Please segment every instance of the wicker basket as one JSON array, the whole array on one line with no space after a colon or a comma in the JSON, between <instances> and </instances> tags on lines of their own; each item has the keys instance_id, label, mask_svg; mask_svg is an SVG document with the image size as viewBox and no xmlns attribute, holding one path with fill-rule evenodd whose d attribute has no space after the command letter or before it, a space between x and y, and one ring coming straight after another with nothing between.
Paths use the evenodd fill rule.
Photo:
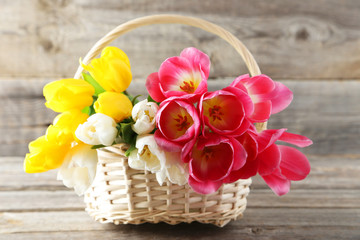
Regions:
<instances>
[{"instance_id":1,"label":"wicker basket","mask_svg":"<svg viewBox=\"0 0 360 240\"><path fill-rule=\"evenodd\" d=\"M207 195L202 195L195 192L187 185L179 186L168 181L160 187L154 174L129 168L125 152L128 146L124 144L120 144L98 150L99 159L96 176L92 185L85 194L86 211L96 220L103 223L112 222L116 224L138 224L146 222L156 223L161 222L172 224L195 221L214 224L218 226L224 226L230 221L241 217L246 207L246 199L252 179L240 180L234 183L223 185L217 192ZM229 43L238 52L245 62L251 75L259 75L260 71L258 65L249 51L236 37L222 28L216 25L201 19L174 15L154 15L133 20L120 25L96 43L82 61L87 64L100 53L102 49L119 36L136 28L147 25L173 23L190 25L204 30L219 36ZM83 68L80 65L74 78L79 78ZM260 130L266 129L266 123L262 123L255 126Z\"/></svg>"}]
</instances>

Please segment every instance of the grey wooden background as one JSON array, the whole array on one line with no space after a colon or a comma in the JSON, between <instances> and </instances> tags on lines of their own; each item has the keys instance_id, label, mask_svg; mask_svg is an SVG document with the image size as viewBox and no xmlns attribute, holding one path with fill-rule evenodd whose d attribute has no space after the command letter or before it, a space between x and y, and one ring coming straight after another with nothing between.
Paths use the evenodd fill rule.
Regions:
<instances>
[{"instance_id":1,"label":"grey wooden background","mask_svg":"<svg viewBox=\"0 0 360 240\"><path fill-rule=\"evenodd\" d=\"M193 1L189 0L103 0L0 0L0 234L0 239L94 239L98 237L139 239L146 238L209 238L213 236L224 239L233 239L237 236L248 239L360 239L360 24L360 0L305 0L301 1L285 0L226 0L222 1L210 0ZM274 79L285 83L294 91L295 99L287 110L274 116L269 123L270 128L286 127L292 132L303 134L313 139L314 145L304 150L308 155L313 169L309 178L302 182L293 184L293 189L287 196L278 198L267 189L263 182L255 178L244 219L230 224L223 229L198 224L182 225L173 227L166 225L116 226L93 223L83 210L82 200L56 180L56 171L43 174L27 175L22 172L22 162L29 142L42 134L55 115L43 105L42 87L50 81L73 76L79 60L99 38L119 24L136 17L162 13L172 13L200 17L222 26L240 38L254 55L262 71ZM158 25L138 29L120 38L112 44L123 49L129 55L134 75L134 80L130 89L133 93L144 93L144 80L149 73L156 71L163 60L170 56L178 55L183 48L191 46L199 48L210 56L212 65L209 83L211 89L218 89L231 82L234 77L247 72L241 59L224 41L195 28L177 25Z\"/></svg>"}]
</instances>

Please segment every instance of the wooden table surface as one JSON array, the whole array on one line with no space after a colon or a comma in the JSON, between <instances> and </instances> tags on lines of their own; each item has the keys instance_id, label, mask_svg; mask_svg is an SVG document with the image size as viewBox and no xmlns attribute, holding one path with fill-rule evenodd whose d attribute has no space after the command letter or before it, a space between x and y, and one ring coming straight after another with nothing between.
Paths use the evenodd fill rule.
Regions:
<instances>
[{"instance_id":1,"label":"wooden table surface","mask_svg":"<svg viewBox=\"0 0 360 240\"><path fill-rule=\"evenodd\" d=\"M360 13L360 1L356 0L274 0L270 1L258 0L203 0L199 1L187 0L108 0L104 1L64 0L2 0L0 10L0 240L24 239L28 240L49 239L219 239L322 239L327 240L360 239ZM84 210L83 200L56 180L56 171L39 174L24 174L22 166L28 143L43 134L56 114L44 107L42 88L49 81L71 77L77 67L79 57L84 55L99 38L119 24L134 18L146 15L172 13L198 17L211 21L227 29L244 42L260 65L262 72L288 85L294 92L294 101L288 109L273 116L269 123L270 128L288 128L290 132L306 135L314 141L314 145L303 150L309 158L312 168L309 176L305 181L293 183L291 191L286 196L278 197L272 193L261 179L254 178L243 219L231 222L223 228L195 223L172 226L165 224L122 225L102 224L93 221ZM237 76L247 72L241 59L232 48L220 39L194 28L176 25L147 26L123 36L114 43L128 54L132 65L134 80L130 92L143 94L146 75L157 70L164 58L177 55L185 47L194 46L209 54L212 64L209 83L211 89L220 89Z\"/></svg>"},{"instance_id":2,"label":"wooden table surface","mask_svg":"<svg viewBox=\"0 0 360 240\"><path fill-rule=\"evenodd\" d=\"M223 228L195 223L173 226L165 224L122 225L102 224L93 221L84 210L83 200L56 180L56 171L39 174L25 174L22 167L23 156L0 157L0 239L153 239L271 239L360 239L360 150L359 145L360 121L360 82L356 81L283 81L294 91L295 99L288 109L274 116L268 126L275 128L286 126L291 131L307 135L314 140L314 145L304 150L313 166L309 176L305 181L293 183L291 192L279 198L269 190L260 178L254 178L243 219L231 222ZM210 82L211 88L214 89L226 84L227 80ZM135 92L139 89L135 84L131 90ZM7 89L9 93L13 87L9 83ZM11 111L10 107L5 107L6 111ZM15 149L18 144L13 143Z\"/></svg>"}]
</instances>

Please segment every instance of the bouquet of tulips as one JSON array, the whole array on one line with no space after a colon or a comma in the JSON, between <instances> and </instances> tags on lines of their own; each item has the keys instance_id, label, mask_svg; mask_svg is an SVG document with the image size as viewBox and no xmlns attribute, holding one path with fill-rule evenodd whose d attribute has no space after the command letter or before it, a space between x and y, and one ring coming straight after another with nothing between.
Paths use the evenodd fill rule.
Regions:
<instances>
[{"instance_id":1,"label":"bouquet of tulips","mask_svg":"<svg viewBox=\"0 0 360 240\"><path fill-rule=\"evenodd\" d=\"M246 74L238 77L228 86L220 90L209 92L207 88L207 81L210 69L210 59L206 54L195 48L186 48L177 56L166 59L161 65L158 72L150 74L145 82L149 95L140 101L138 96L131 96L126 90L131 83L132 77L129 59L123 51L114 47L106 47L99 58L92 60L89 65L81 64L85 70L81 79L65 79L49 83L43 88L47 107L59 113L44 135L29 144L30 153L26 155L24 166L26 172L33 173L59 168L58 177L67 187L74 188L79 195L83 194L91 184L96 174L97 160L97 149L119 143L128 143L127 157L129 166L134 169L150 171L155 174L160 186L166 181L180 185L188 184L195 191L202 194L208 194L217 191L222 184L230 183L259 174L273 191L278 195L286 194L290 188L290 182L304 179L310 173L310 165L305 155L295 148L285 145L278 145L277 141L289 143L299 147L304 147L313 144L311 140L303 136L287 132L286 128L257 131L255 123L267 122L271 115L283 110L292 102L293 94L284 84L274 81L266 75L250 76Z\"/></svg>"}]
</instances>

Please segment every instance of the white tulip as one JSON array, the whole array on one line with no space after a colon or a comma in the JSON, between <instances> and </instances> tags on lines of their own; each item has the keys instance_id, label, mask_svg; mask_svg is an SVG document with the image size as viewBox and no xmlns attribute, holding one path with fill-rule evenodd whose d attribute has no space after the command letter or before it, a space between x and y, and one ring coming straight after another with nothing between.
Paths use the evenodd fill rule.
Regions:
<instances>
[{"instance_id":1,"label":"white tulip","mask_svg":"<svg viewBox=\"0 0 360 240\"><path fill-rule=\"evenodd\" d=\"M110 117L104 114L100 113L95 114L90 116L85 123L79 125L75 132L76 137L83 142L90 145L97 145L101 144L107 146L112 145L115 139L118 132L116 126L116 122Z\"/></svg>"},{"instance_id":2,"label":"white tulip","mask_svg":"<svg viewBox=\"0 0 360 240\"><path fill-rule=\"evenodd\" d=\"M187 164L183 163L181 159L181 153L179 152L166 152L166 169L165 167L167 178L168 176L169 181L175 184L179 185L183 185L187 183L188 177Z\"/></svg>"},{"instance_id":3,"label":"white tulip","mask_svg":"<svg viewBox=\"0 0 360 240\"><path fill-rule=\"evenodd\" d=\"M162 166L165 166L166 161L165 154L158 146L155 140L154 135L150 134L143 135L138 135L136 142L136 146L137 150L131 151L128 161L130 167L135 169L142 170L146 170L154 173L161 170Z\"/></svg>"},{"instance_id":4,"label":"white tulip","mask_svg":"<svg viewBox=\"0 0 360 240\"><path fill-rule=\"evenodd\" d=\"M155 117L159 107L156 103L152 102L148 102L145 98L145 100L138 102L140 103L135 104L132 110L132 117L135 122L132 126L133 131L140 135L149 133L153 131L155 127Z\"/></svg>"},{"instance_id":5,"label":"white tulip","mask_svg":"<svg viewBox=\"0 0 360 240\"><path fill-rule=\"evenodd\" d=\"M97 163L98 159L96 150L92 149L90 145L82 144L82 143L77 145L70 149L65 158L64 162L60 168L58 172L57 179L62 180L65 186L69 188L74 188L75 191L79 196L84 194L84 193L89 187L92 183L95 176Z\"/></svg>"},{"instance_id":6,"label":"white tulip","mask_svg":"<svg viewBox=\"0 0 360 240\"><path fill-rule=\"evenodd\" d=\"M183 185L187 183L188 175L188 174L185 170L184 166L175 165L171 165L171 166L167 168L163 168L160 172L156 172L156 178L159 184L159 185L163 185L163 184L165 181L167 177L171 183L179 185Z\"/></svg>"},{"instance_id":7,"label":"white tulip","mask_svg":"<svg viewBox=\"0 0 360 240\"><path fill-rule=\"evenodd\" d=\"M164 183L167 178L174 184L183 185L187 182L188 174L186 170L186 165L181 162L181 156L180 152L167 152L159 148L155 140L154 135L150 134L146 134L144 135L140 135L137 137L136 146L137 149L132 151L129 156L128 161L129 166L134 169L141 170L146 170L156 174L156 178L160 185Z\"/></svg>"}]
</instances>

